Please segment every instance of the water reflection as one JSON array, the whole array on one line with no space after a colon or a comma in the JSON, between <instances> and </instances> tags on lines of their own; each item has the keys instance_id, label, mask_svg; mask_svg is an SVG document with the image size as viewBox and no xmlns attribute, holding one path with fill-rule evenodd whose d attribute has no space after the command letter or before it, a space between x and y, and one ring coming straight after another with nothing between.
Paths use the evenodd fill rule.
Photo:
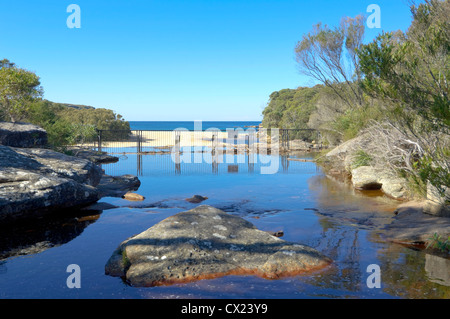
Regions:
<instances>
[{"instance_id":1,"label":"water reflection","mask_svg":"<svg viewBox=\"0 0 450 319\"><path fill-rule=\"evenodd\" d=\"M93 210L86 210L82 211L78 211L67 214L66 212L60 216L55 214L32 222L17 222L11 225L2 225L0 228L1 237L0 238L0 261L12 257L34 254L40 253L48 249L66 244L82 234L87 227L97 221L103 211ZM0 274L2 268L0 262Z\"/></svg>"},{"instance_id":2,"label":"water reflection","mask_svg":"<svg viewBox=\"0 0 450 319\"><path fill-rule=\"evenodd\" d=\"M436 283L450 287L450 259L434 255L426 254L425 259L425 271L430 281Z\"/></svg>"},{"instance_id":3,"label":"water reflection","mask_svg":"<svg viewBox=\"0 0 450 319\"><path fill-rule=\"evenodd\" d=\"M173 175L211 174L216 175L226 173L233 173L240 172L252 174L260 174L262 169L274 166L280 166L274 171L288 173L290 164L289 156L280 156L279 163L271 155L267 155L252 153L246 153L234 156L232 161L225 161L223 157L214 152L200 153L202 157L200 160L191 159L191 162L183 162L180 153L174 153L173 156L167 152L155 155L135 154L120 155L120 162L102 165L108 175L122 175L125 171L129 174L134 174L138 176ZM303 173L318 173L316 165L310 162L303 162L298 164L300 165ZM305 156L311 156L309 153ZM193 153L193 157L197 156Z\"/></svg>"},{"instance_id":4,"label":"water reflection","mask_svg":"<svg viewBox=\"0 0 450 319\"><path fill-rule=\"evenodd\" d=\"M414 250L400 245L385 242L380 239L380 234L384 226L390 222L397 203L379 193L365 193L352 190L349 186L322 176L314 176L309 181L309 186L317 196L317 212L322 233L308 244L321 251L334 260L336 266L314 277L309 281L312 285L329 289L340 292L345 291L357 295L370 290L364 283L367 277L366 268L369 264L374 263L380 266L382 277L382 292L389 296L393 296L409 298L450 298L450 259L446 256L431 255L428 251ZM331 292L327 296L332 297L335 292Z\"/></svg>"},{"instance_id":5,"label":"water reflection","mask_svg":"<svg viewBox=\"0 0 450 319\"><path fill-rule=\"evenodd\" d=\"M379 251L378 257L383 274L382 280L384 289L387 293L401 297L418 299L427 298L441 298L446 299L450 298L450 289L448 285L448 275L450 272L450 263L448 258L443 258L435 255L431 255L423 251L407 248L400 245L386 245L383 249Z\"/></svg>"},{"instance_id":6,"label":"water reflection","mask_svg":"<svg viewBox=\"0 0 450 319\"><path fill-rule=\"evenodd\" d=\"M343 292L347 295L352 294L356 297L361 290L361 286L365 281L361 268L362 264L361 255L363 250L360 239L360 232L357 228L341 227L333 227L329 227L321 233L321 237L315 239L315 243L308 243L314 248L324 253L333 260L335 266L306 281L315 286L333 290ZM336 297L330 293L327 297Z\"/></svg>"}]
</instances>

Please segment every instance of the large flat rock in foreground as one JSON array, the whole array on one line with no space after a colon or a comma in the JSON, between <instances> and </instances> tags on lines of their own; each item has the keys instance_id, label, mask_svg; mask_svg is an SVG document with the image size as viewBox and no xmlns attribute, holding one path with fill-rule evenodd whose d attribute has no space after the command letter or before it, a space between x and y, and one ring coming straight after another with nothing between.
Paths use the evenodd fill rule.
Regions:
<instances>
[{"instance_id":1,"label":"large flat rock in foreground","mask_svg":"<svg viewBox=\"0 0 450 319\"><path fill-rule=\"evenodd\" d=\"M298 275L321 269L329 265L331 260L312 248L297 243L287 242L268 233L257 229L253 224L239 217L231 215L210 206L202 205L191 210L174 215L164 220L145 231L121 243L106 264L105 271L107 275L124 277L131 286L153 286L189 282L202 279L210 279L227 275L256 275L264 278L275 279L282 277Z\"/></svg>"}]
</instances>

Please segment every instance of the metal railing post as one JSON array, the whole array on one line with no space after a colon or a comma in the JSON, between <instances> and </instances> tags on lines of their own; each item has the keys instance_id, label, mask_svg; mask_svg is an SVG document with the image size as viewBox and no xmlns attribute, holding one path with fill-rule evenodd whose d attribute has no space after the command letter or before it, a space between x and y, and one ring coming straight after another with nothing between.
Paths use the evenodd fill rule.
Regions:
<instances>
[{"instance_id":1,"label":"metal railing post","mask_svg":"<svg viewBox=\"0 0 450 319\"><path fill-rule=\"evenodd\" d=\"M102 152L102 130L98 130L98 149L97 147L98 152Z\"/></svg>"},{"instance_id":2,"label":"metal railing post","mask_svg":"<svg viewBox=\"0 0 450 319\"><path fill-rule=\"evenodd\" d=\"M142 131L138 130L137 132L136 130L137 142L137 153L140 154L141 152L141 139Z\"/></svg>"}]
</instances>

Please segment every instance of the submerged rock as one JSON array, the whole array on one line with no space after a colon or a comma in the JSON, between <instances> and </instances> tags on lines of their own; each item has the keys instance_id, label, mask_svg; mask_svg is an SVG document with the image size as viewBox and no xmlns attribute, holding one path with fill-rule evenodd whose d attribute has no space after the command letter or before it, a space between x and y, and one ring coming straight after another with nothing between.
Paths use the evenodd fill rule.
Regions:
<instances>
[{"instance_id":1,"label":"submerged rock","mask_svg":"<svg viewBox=\"0 0 450 319\"><path fill-rule=\"evenodd\" d=\"M292 242L287 242L264 231L256 229L254 225L239 217L231 215L210 206L202 205L191 210L174 215L164 220L145 231L121 243L106 264L105 271L107 275L124 277L128 283L134 286L152 286L188 282L203 279L214 278L227 275L255 275L271 279L302 274L311 271L323 268L330 264L331 260L312 248Z\"/></svg>"},{"instance_id":2,"label":"submerged rock","mask_svg":"<svg viewBox=\"0 0 450 319\"><path fill-rule=\"evenodd\" d=\"M5 259L16 256L20 256L40 253L48 249L66 244L79 236L90 225L97 221L101 213L99 210L86 210L73 212L59 216L48 216L27 222L25 221L18 222L13 225L0 223L0 262Z\"/></svg>"},{"instance_id":3,"label":"submerged rock","mask_svg":"<svg viewBox=\"0 0 450 319\"><path fill-rule=\"evenodd\" d=\"M137 176L128 174L119 176L111 176L106 174L102 176L99 184L97 185L97 189L98 189L101 197L120 197L124 196L127 192L134 191L138 190L141 184L141 183Z\"/></svg>"},{"instance_id":4,"label":"submerged rock","mask_svg":"<svg viewBox=\"0 0 450 319\"><path fill-rule=\"evenodd\" d=\"M283 237L284 235L284 231L278 231L274 232L272 231L268 231L266 232L272 235L272 236L279 237Z\"/></svg>"},{"instance_id":5,"label":"submerged rock","mask_svg":"<svg viewBox=\"0 0 450 319\"><path fill-rule=\"evenodd\" d=\"M188 198L185 200L191 203L199 203L204 201L208 199L208 197L204 197L200 195L194 195L193 197L189 198Z\"/></svg>"}]
</instances>

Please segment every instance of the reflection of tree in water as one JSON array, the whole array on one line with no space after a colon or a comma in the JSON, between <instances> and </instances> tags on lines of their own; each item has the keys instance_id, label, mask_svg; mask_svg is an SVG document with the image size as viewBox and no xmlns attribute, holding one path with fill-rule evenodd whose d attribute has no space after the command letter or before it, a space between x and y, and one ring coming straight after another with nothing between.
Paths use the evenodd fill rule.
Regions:
<instances>
[{"instance_id":1,"label":"reflection of tree in water","mask_svg":"<svg viewBox=\"0 0 450 319\"><path fill-rule=\"evenodd\" d=\"M101 211L86 211L82 212L78 211L70 214L62 214L65 216L48 216L47 218L31 222L17 223L13 225L3 226L0 229L1 236L0 239L0 274L1 272L1 260L11 257L23 255L36 254L53 247L59 246L69 242L80 235L84 229L97 220Z\"/></svg>"},{"instance_id":2,"label":"reflection of tree in water","mask_svg":"<svg viewBox=\"0 0 450 319\"><path fill-rule=\"evenodd\" d=\"M382 274L382 282L383 288L387 293L407 298L417 299L422 298L441 298L446 299L450 298L450 282L440 281L430 277L436 273L450 272L449 263L447 259L437 256L433 256L426 258L425 252L393 244L380 251L378 257ZM431 264L430 260L435 261L435 265Z\"/></svg>"},{"instance_id":3,"label":"reflection of tree in water","mask_svg":"<svg viewBox=\"0 0 450 319\"><path fill-rule=\"evenodd\" d=\"M319 287L354 292L366 287L366 277L364 259L364 245L361 241L361 234L367 234L371 242L379 241L375 232L369 231L386 222L383 212L389 209L390 203L383 199L375 201L361 194L349 192L347 186L343 186L325 177L316 176L309 181L309 187L317 197L317 209L322 232L320 236L307 244L320 251L334 260L337 267L333 267L311 278L311 284ZM380 267L382 292L394 296L409 298L450 298L450 288L447 275L450 271L449 261L438 257L427 257L423 251L418 251L395 244L384 243L374 256L367 256L372 259L376 257L376 262ZM369 228L364 222L368 216L375 226ZM373 210L377 215L370 215ZM382 213L378 216L377 211Z\"/></svg>"}]
</instances>

